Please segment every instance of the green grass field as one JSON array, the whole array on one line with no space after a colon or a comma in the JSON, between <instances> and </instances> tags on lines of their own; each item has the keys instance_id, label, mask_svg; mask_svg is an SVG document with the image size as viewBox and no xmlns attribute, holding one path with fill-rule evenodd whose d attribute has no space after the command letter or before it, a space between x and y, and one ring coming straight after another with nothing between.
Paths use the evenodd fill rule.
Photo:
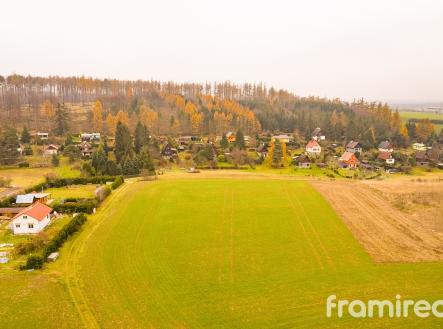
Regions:
<instances>
[{"instance_id":1,"label":"green grass field","mask_svg":"<svg viewBox=\"0 0 443 329\"><path fill-rule=\"evenodd\" d=\"M431 120L443 120L443 114L426 112L417 112L403 111L399 111L400 116L404 123L408 121L408 119L425 119L427 118ZM435 130L437 133L441 131L443 129L443 125L441 124L434 124L435 128Z\"/></svg>"},{"instance_id":2,"label":"green grass field","mask_svg":"<svg viewBox=\"0 0 443 329\"><path fill-rule=\"evenodd\" d=\"M0 271L0 281L5 288L0 289L0 295L3 305L0 309L1 326L35 328L79 328L82 322L86 327L118 328L387 328L424 328L439 327L442 321L434 318L380 319L325 318L325 300L332 293L343 299L394 299L397 293L404 298L436 300L443 297L443 264L434 263L412 264L375 264L369 257L325 200L307 182L272 178L203 178L183 175L151 182L128 182L111 195L97 214L91 217L80 234L61 249L61 260L47 266L42 272L26 273Z\"/></svg>"},{"instance_id":3,"label":"green grass field","mask_svg":"<svg viewBox=\"0 0 443 329\"><path fill-rule=\"evenodd\" d=\"M86 185L73 185L61 188L51 188L44 191L47 193L51 193L51 198L59 200L69 198L94 198L94 191L97 189L97 185L91 184Z\"/></svg>"}]
</instances>

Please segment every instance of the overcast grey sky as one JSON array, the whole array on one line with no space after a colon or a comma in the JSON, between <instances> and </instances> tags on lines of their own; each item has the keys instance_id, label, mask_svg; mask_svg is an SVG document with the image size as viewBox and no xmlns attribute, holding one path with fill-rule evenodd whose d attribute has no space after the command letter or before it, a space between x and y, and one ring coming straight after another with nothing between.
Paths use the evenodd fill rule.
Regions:
<instances>
[{"instance_id":1,"label":"overcast grey sky","mask_svg":"<svg viewBox=\"0 0 443 329\"><path fill-rule=\"evenodd\" d=\"M209 81L260 82L290 90L300 95L313 95L351 99L361 97L394 101L443 101L443 0L295 0L291 1L229 0L218 1L188 0L127 0L123 1L65 0L2 1L0 8L0 74L7 75L12 73L40 75L80 75L127 79L151 79L204 82Z\"/></svg>"}]
</instances>

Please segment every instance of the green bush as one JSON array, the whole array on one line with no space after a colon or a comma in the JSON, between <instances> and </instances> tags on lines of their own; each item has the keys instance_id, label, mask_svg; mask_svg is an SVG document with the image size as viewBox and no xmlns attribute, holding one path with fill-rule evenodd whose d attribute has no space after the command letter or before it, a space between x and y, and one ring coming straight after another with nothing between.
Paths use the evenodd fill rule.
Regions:
<instances>
[{"instance_id":1,"label":"green bush","mask_svg":"<svg viewBox=\"0 0 443 329\"><path fill-rule=\"evenodd\" d=\"M112 185L112 189L116 189L124 183L124 180L122 176L117 176L113 182Z\"/></svg>"},{"instance_id":2,"label":"green bush","mask_svg":"<svg viewBox=\"0 0 443 329\"><path fill-rule=\"evenodd\" d=\"M98 203L96 199L77 199L79 200L73 202L71 201L58 204L55 204L53 207L54 210L59 213L84 213L91 214L93 213L93 209L97 207Z\"/></svg>"},{"instance_id":3,"label":"green bush","mask_svg":"<svg viewBox=\"0 0 443 329\"><path fill-rule=\"evenodd\" d=\"M43 266L44 261L43 257L34 255L29 255L31 256L28 256L26 264L20 266L20 270L35 269L41 269Z\"/></svg>"}]
</instances>

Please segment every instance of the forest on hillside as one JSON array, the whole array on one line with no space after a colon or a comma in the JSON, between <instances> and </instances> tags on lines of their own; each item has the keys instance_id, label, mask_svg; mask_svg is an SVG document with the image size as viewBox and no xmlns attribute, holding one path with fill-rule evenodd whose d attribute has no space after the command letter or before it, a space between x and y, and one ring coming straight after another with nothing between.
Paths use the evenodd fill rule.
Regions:
<instances>
[{"instance_id":1,"label":"forest on hillside","mask_svg":"<svg viewBox=\"0 0 443 329\"><path fill-rule=\"evenodd\" d=\"M110 135L114 134L118 122L125 123L133 132L138 122L146 126L152 134L173 135L194 134L221 135L229 131L242 130L247 136L264 132L281 132L292 133L302 139L308 139L312 131L318 126L332 140L358 140L369 147L375 145L382 140L389 139L399 146L406 145L411 139L429 142L436 138L431 122L425 120L403 124L397 111L393 111L387 104L360 100L350 103L335 99L328 99L316 97L301 97L287 91L268 88L263 84L205 83L206 84L133 80L99 79L83 77L38 77L13 74L6 77L0 76L0 119L3 125L11 125L20 129L26 126L29 129L52 129L58 111L64 111L71 124L67 129L72 132L95 131Z\"/></svg>"}]
</instances>

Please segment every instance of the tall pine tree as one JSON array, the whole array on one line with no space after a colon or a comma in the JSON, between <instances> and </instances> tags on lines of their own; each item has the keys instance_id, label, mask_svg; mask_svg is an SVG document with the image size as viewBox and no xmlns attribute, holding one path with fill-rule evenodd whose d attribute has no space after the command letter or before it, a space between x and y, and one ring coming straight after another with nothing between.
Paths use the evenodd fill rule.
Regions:
<instances>
[{"instance_id":1,"label":"tall pine tree","mask_svg":"<svg viewBox=\"0 0 443 329\"><path fill-rule=\"evenodd\" d=\"M245 142L243 132L240 130L238 130L236 134L236 139L234 145L237 148L241 150L244 150L245 148Z\"/></svg>"},{"instance_id":2,"label":"tall pine tree","mask_svg":"<svg viewBox=\"0 0 443 329\"><path fill-rule=\"evenodd\" d=\"M4 164L6 165L15 163L19 156L19 152L17 150L19 146L19 141L16 130L8 127L0 136L0 164Z\"/></svg>"},{"instance_id":3,"label":"tall pine tree","mask_svg":"<svg viewBox=\"0 0 443 329\"><path fill-rule=\"evenodd\" d=\"M132 144L131 135L129 129L124 123L118 122L116 130L115 139L115 146L114 151L117 163L119 164L125 162L125 160L131 157L132 153Z\"/></svg>"},{"instance_id":4,"label":"tall pine tree","mask_svg":"<svg viewBox=\"0 0 443 329\"><path fill-rule=\"evenodd\" d=\"M135 151L138 154L143 146L147 145L149 141L149 134L146 126L144 125L140 122L138 122L138 123L135 130L135 139L134 143Z\"/></svg>"},{"instance_id":5,"label":"tall pine tree","mask_svg":"<svg viewBox=\"0 0 443 329\"><path fill-rule=\"evenodd\" d=\"M68 133L69 127L68 123L69 119L69 116L66 108L64 104L57 103L57 107L55 112L54 123L55 123L54 130L55 135L59 136L63 136Z\"/></svg>"}]
</instances>

